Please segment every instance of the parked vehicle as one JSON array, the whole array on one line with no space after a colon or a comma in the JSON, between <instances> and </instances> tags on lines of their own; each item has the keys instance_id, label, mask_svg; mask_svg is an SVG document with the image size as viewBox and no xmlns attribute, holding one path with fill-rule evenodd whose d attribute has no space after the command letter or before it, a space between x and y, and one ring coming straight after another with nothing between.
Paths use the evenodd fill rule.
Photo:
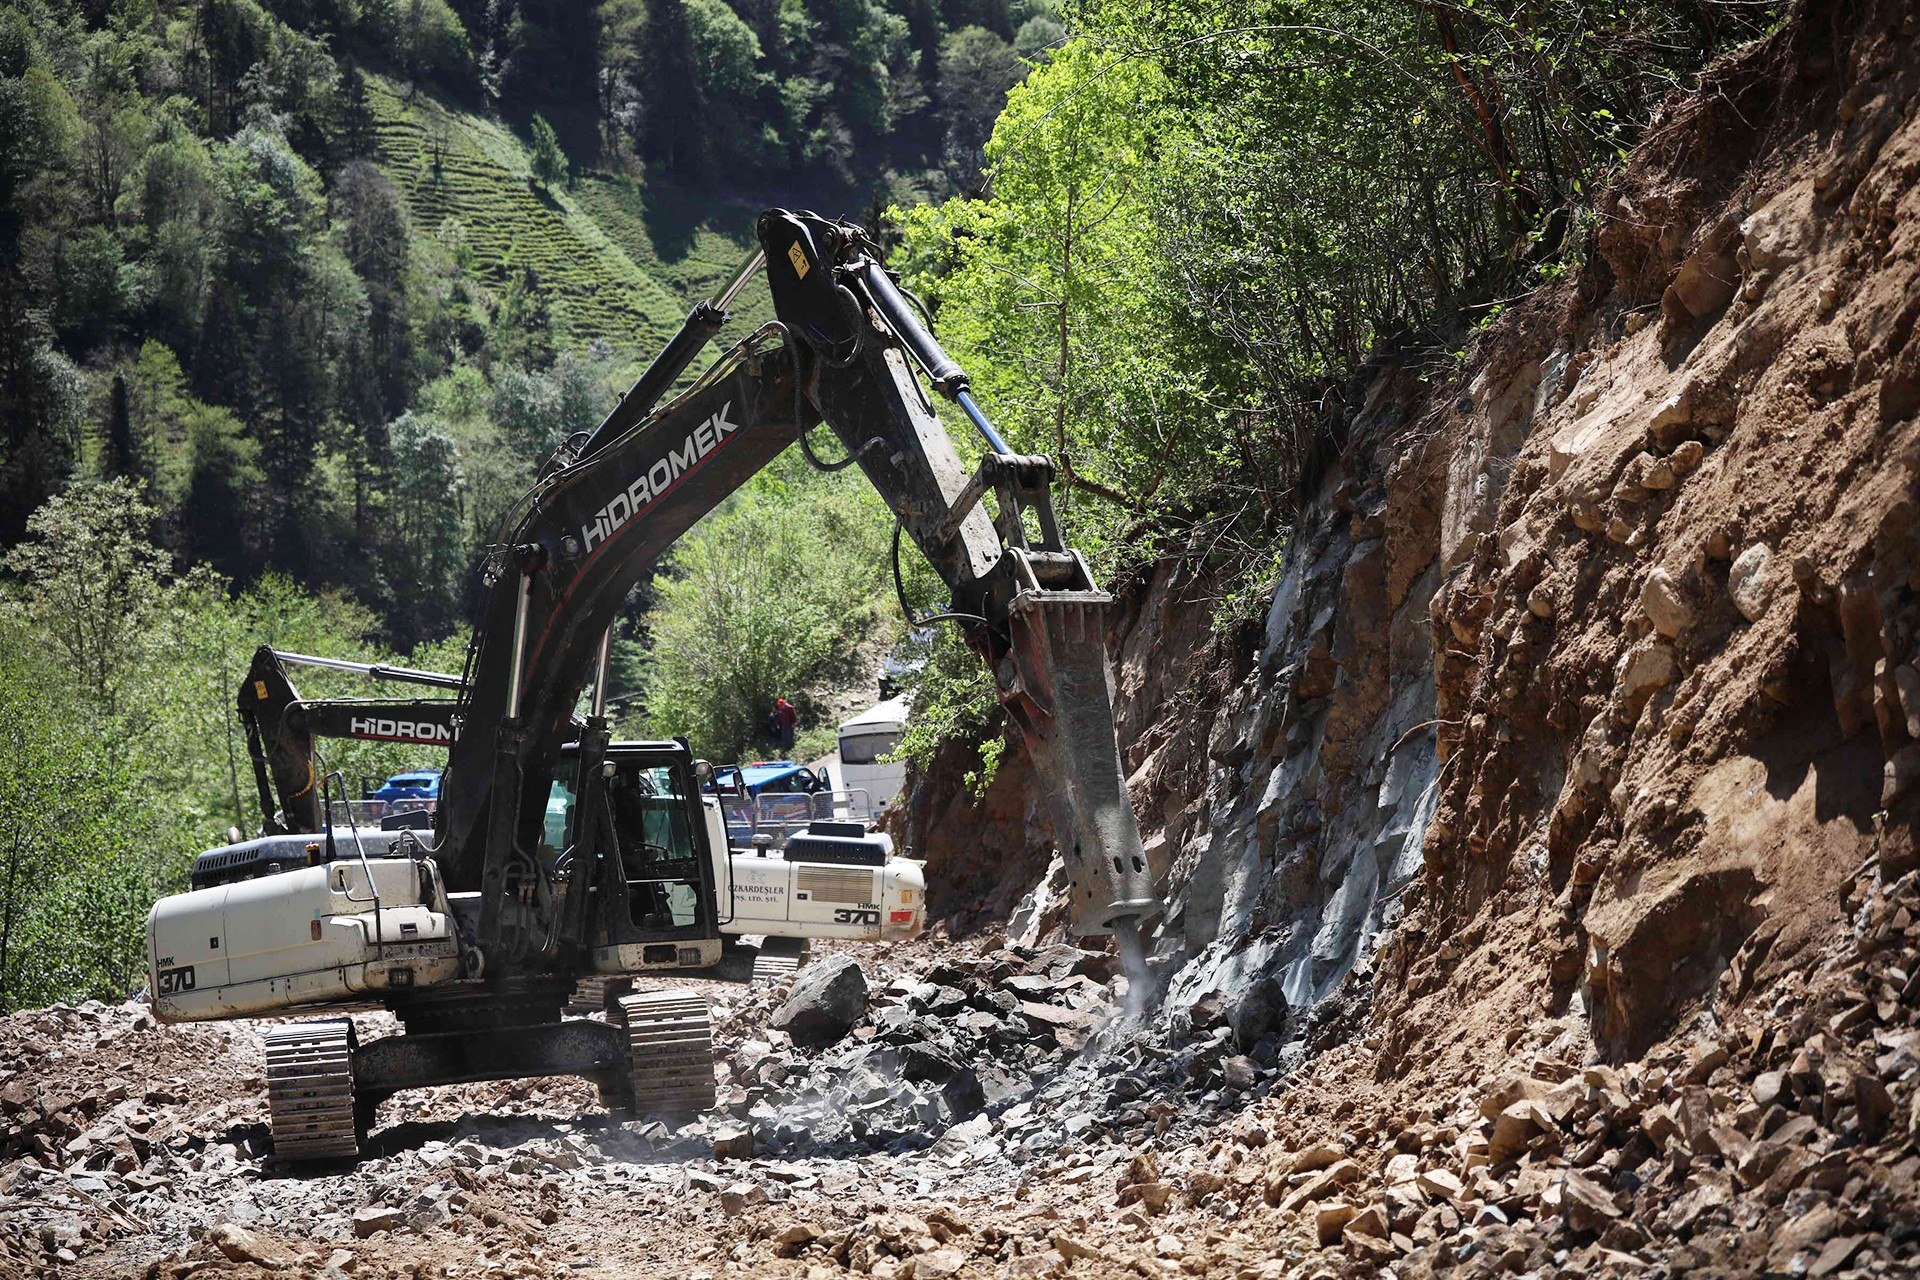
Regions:
<instances>
[{"instance_id":1,"label":"parked vehicle","mask_svg":"<svg viewBox=\"0 0 1920 1280\"><path fill-rule=\"evenodd\" d=\"M881 702L840 724L838 731L840 774L844 788L852 793L865 792L871 813L876 814L890 803L904 787L906 772L905 762L884 762L883 758L895 749L904 730L908 714L907 698L899 697Z\"/></svg>"},{"instance_id":2,"label":"parked vehicle","mask_svg":"<svg viewBox=\"0 0 1920 1280\"><path fill-rule=\"evenodd\" d=\"M734 848L750 847L754 834L766 833L782 839L787 829L803 827L813 815L812 796L831 792L831 780L823 774L793 761L757 761L746 764L717 767L709 790L719 798L725 816L729 843Z\"/></svg>"},{"instance_id":3,"label":"parked vehicle","mask_svg":"<svg viewBox=\"0 0 1920 1280\"><path fill-rule=\"evenodd\" d=\"M366 798L387 802L391 807L397 802L415 800L438 800L441 782L441 769L427 769L399 773L388 778L384 784L370 793Z\"/></svg>"}]
</instances>

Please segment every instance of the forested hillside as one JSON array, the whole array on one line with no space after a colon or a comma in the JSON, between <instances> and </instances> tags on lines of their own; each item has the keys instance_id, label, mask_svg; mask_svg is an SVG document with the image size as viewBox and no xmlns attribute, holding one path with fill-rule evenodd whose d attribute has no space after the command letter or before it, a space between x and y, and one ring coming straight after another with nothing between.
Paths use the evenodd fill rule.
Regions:
<instances>
[{"instance_id":1,"label":"forested hillside","mask_svg":"<svg viewBox=\"0 0 1920 1280\"><path fill-rule=\"evenodd\" d=\"M0 543L10 549L0 603L0 1004L137 984L136 925L150 897L231 823L250 826L244 756L228 706L255 643L458 667L476 562L508 504L570 433L593 427L683 313L744 257L757 210L783 202L868 220L1017 447L1054 454L1071 537L1113 578L1183 549L1233 584L1206 605L1227 636L1264 606L1302 475L1326 449L1354 371L1383 343L1453 362L1467 333L1587 255L1592 199L1664 99L1714 51L1759 34L1772 11L1728 0L1598 6L1258 0L1052 4L1044 0L29 0L0 7ZM620 626L620 707L626 727L687 734L716 756L749 752L767 701L790 693L813 722L898 624L886 562L890 520L858 484L785 459L685 542ZM955 736L994 742L982 677L944 636L922 688L918 756ZM409 760L365 752L330 761L349 779ZM908 565L915 607L936 602Z\"/></svg>"}]
</instances>

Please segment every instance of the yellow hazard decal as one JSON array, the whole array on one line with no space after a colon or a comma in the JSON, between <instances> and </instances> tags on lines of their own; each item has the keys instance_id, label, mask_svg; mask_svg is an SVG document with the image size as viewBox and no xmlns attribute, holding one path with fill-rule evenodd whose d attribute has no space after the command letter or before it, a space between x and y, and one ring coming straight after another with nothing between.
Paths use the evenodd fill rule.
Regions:
<instances>
[{"instance_id":1,"label":"yellow hazard decal","mask_svg":"<svg viewBox=\"0 0 1920 1280\"><path fill-rule=\"evenodd\" d=\"M789 246L788 256L794 267L797 279L804 279L810 269L810 263L800 243L797 241Z\"/></svg>"},{"instance_id":2,"label":"yellow hazard decal","mask_svg":"<svg viewBox=\"0 0 1920 1280\"><path fill-rule=\"evenodd\" d=\"M268 696L268 690L264 680L255 680L255 689L257 698L263 701L267 700Z\"/></svg>"}]
</instances>

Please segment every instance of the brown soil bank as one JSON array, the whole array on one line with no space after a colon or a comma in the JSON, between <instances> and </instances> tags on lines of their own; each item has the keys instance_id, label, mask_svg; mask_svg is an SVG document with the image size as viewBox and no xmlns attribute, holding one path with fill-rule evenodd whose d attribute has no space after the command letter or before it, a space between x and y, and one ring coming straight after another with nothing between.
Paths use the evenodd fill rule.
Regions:
<instances>
[{"instance_id":1,"label":"brown soil bank","mask_svg":"<svg viewBox=\"0 0 1920 1280\"><path fill-rule=\"evenodd\" d=\"M1358 383L1335 450L1305 496L1263 636L1217 636L1207 624L1212 604L1236 585L1196 549L1164 559L1125 590L1113 637L1120 727L1135 805L1170 907L1159 939L1177 1003L1275 977L1295 1013L1369 983L1390 1070L1425 1076L1542 1012L1575 1015L1608 1060L1638 1057L1697 1013L1707 1029L1835 935L1863 865L1891 880L1920 863L1912 822L1920 805L1920 533L1914 508L1920 453L1920 10L1910 3L1804 5L1776 35L1714 65L1697 92L1673 97L1589 221L1583 265L1473 338L1462 365L1380 359ZM1017 757L984 807L972 808L952 768L919 785L906 836L929 858L955 928L975 927L1041 871Z\"/></svg>"},{"instance_id":2,"label":"brown soil bank","mask_svg":"<svg viewBox=\"0 0 1920 1280\"><path fill-rule=\"evenodd\" d=\"M1774 981L1840 932L1846 889L1865 867L1892 881L1916 865L1913 818L1920 807L1919 534L1914 503L1920 454L1920 119L1920 47L1912 5L1830 5L1808 8L1780 35L1715 68L1699 93L1670 105L1601 205L1588 262L1570 286L1485 337L1464 394L1450 387L1438 443L1450 462L1439 549L1447 580L1432 602L1441 773L1416 902L1382 971L1376 1016L1393 1070L1431 1071L1436 1049L1473 1038L1453 1014L1466 994L1519 1020L1529 1009L1583 1013L1608 1058L1637 1057L1688 1017L1708 1032L1747 1005L1768 1006Z\"/></svg>"},{"instance_id":3,"label":"brown soil bank","mask_svg":"<svg viewBox=\"0 0 1920 1280\"><path fill-rule=\"evenodd\" d=\"M1239 646L1205 626L1209 603L1232 586L1198 556L1170 558L1130 590L1112 640L1131 787L1170 906L1158 940L1175 1007L1283 991L1282 1054L1327 1050L1269 1116L1282 1227L1314 1238L1316 1202L1339 1195L1317 1235L1356 1268L1574 1270L1664 1259L1678 1268L1908 1274L1919 1242L1913 1190L1920 1123L1920 669L1920 5L1803 4L1776 35L1721 62L1665 108L1595 212L1580 269L1478 334L1455 375L1382 359L1359 385L1334 456L1306 496L1263 636ZM1331 1137L1368 1172L1299 1197ZM1511 1243L1463 1252L1446 1235L1510 1227ZM1340 1264L1297 1254L1276 1275ZM1342 1212L1367 1222L1357 1244Z\"/></svg>"}]
</instances>

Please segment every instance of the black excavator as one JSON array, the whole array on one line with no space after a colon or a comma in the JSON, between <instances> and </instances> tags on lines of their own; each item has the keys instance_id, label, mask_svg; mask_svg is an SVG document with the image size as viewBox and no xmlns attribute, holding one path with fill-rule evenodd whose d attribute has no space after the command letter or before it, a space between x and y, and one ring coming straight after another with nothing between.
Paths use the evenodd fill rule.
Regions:
<instances>
[{"instance_id":1,"label":"black excavator","mask_svg":"<svg viewBox=\"0 0 1920 1280\"><path fill-rule=\"evenodd\" d=\"M683 742L613 743L604 711L608 632L627 594L675 540L793 442L823 469L858 466L884 499L904 532L950 589L944 613L988 665L1006 713L1025 737L1071 879L1071 922L1079 935L1111 934L1134 981L1145 981L1139 926L1158 908L1118 755L1102 634L1110 599L1062 537L1050 499L1051 461L1012 452L858 225L776 208L758 219L759 251L686 322L599 427L568 440L509 514L484 560L478 617L461 675L341 663L375 678L436 687L437 697L303 702L272 649L260 650L239 697L262 808L262 834L200 855L190 891L159 901L148 919L152 993L161 1019L202 1020L385 1006L405 1031L360 1045L346 1016L285 1022L267 1034L269 1104L277 1152L286 1160L354 1157L381 1101L403 1089L477 1080L574 1073L596 1082L608 1104L648 1113L693 1110L712 1103L713 1067L704 1000L681 990L612 998L606 1021L563 1016L579 978L705 967L718 958L722 926L746 895L775 891L734 873L723 825L701 796L702 767ZM340 821L314 739L330 735L442 745L450 752L431 826ZM826 924L910 917L885 896L884 855L843 824L827 822L788 841L781 910ZM741 289L765 269L777 318L730 348L683 392L667 397L723 325ZM970 474L935 412L927 388L955 403L986 444ZM823 460L813 435L823 424L837 441Z\"/></svg>"}]
</instances>

